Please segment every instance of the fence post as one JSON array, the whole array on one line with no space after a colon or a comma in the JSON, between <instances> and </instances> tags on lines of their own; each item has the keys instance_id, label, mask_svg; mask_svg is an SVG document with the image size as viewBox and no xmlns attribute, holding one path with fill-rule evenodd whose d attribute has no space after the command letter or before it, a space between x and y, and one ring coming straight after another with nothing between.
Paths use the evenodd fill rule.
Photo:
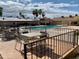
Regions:
<instances>
[{"instance_id":1,"label":"fence post","mask_svg":"<svg viewBox=\"0 0 79 59\"><path fill-rule=\"evenodd\" d=\"M75 41L76 31L73 31L73 49L75 45Z\"/></svg>"},{"instance_id":2,"label":"fence post","mask_svg":"<svg viewBox=\"0 0 79 59\"><path fill-rule=\"evenodd\" d=\"M24 44L24 59L27 59L27 51L26 44Z\"/></svg>"},{"instance_id":3,"label":"fence post","mask_svg":"<svg viewBox=\"0 0 79 59\"><path fill-rule=\"evenodd\" d=\"M78 34L79 30L76 30L77 41L76 43L78 46Z\"/></svg>"}]
</instances>

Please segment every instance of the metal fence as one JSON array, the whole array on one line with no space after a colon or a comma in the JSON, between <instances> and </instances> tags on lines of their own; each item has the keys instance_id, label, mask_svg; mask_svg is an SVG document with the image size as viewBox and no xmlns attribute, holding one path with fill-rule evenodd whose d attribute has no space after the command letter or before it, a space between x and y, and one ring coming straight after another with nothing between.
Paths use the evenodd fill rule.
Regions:
<instances>
[{"instance_id":1,"label":"metal fence","mask_svg":"<svg viewBox=\"0 0 79 59\"><path fill-rule=\"evenodd\" d=\"M76 34L78 34L76 30L72 30L74 31L69 31L69 32L58 35L52 37L48 37L40 38L39 40L32 42L28 44L24 44L24 59L58 59L67 52L71 49L78 45L78 35Z\"/></svg>"}]
</instances>

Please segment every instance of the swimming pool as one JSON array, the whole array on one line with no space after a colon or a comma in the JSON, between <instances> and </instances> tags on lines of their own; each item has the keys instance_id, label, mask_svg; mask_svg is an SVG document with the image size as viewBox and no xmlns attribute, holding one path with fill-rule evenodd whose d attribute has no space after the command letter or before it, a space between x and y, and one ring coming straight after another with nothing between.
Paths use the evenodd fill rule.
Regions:
<instances>
[{"instance_id":1,"label":"swimming pool","mask_svg":"<svg viewBox=\"0 0 79 59\"><path fill-rule=\"evenodd\" d=\"M53 25L47 25L43 26L34 26L30 28L33 30L43 30L47 29L58 28L62 27L63 26Z\"/></svg>"}]
</instances>

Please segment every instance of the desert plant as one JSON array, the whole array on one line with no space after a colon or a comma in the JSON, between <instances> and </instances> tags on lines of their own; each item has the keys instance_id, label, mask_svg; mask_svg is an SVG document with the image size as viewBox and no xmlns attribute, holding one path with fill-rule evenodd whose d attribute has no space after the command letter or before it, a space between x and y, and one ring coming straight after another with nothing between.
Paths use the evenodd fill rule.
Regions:
<instances>
[{"instance_id":1,"label":"desert plant","mask_svg":"<svg viewBox=\"0 0 79 59\"><path fill-rule=\"evenodd\" d=\"M78 14L75 14L75 16L78 16Z\"/></svg>"},{"instance_id":2,"label":"desert plant","mask_svg":"<svg viewBox=\"0 0 79 59\"><path fill-rule=\"evenodd\" d=\"M79 26L79 17L78 17L74 20L76 20L76 25Z\"/></svg>"},{"instance_id":3,"label":"desert plant","mask_svg":"<svg viewBox=\"0 0 79 59\"><path fill-rule=\"evenodd\" d=\"M64 18L64 16L61 16L61 18Z\"/></svg>"},{"instance_id":4,"label":"desert plant","mask_svg":"<svg viewBox=\"0 0 79 59\"><path fill-rule=\"evenodd\" d=\"M70 15L68 16L71 18L74 16Z\"/></svg>"}]
</instances>

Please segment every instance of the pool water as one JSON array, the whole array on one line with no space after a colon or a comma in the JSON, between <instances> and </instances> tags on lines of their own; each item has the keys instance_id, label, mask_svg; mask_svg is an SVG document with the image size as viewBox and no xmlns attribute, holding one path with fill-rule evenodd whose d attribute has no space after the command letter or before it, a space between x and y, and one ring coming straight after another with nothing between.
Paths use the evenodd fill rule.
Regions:
<instances>
[{"instance_id":1,"label":"pool water","mask_svg":"<svg viewBox=\"0 0 79 59\"><path fill-rule=\"evenodd\" d=\"M30 28L33 30L42 30L55 28L60 28L62 26L52 25L47 25L45 26L34 26Z\"/></svg>"}]
</instances>

